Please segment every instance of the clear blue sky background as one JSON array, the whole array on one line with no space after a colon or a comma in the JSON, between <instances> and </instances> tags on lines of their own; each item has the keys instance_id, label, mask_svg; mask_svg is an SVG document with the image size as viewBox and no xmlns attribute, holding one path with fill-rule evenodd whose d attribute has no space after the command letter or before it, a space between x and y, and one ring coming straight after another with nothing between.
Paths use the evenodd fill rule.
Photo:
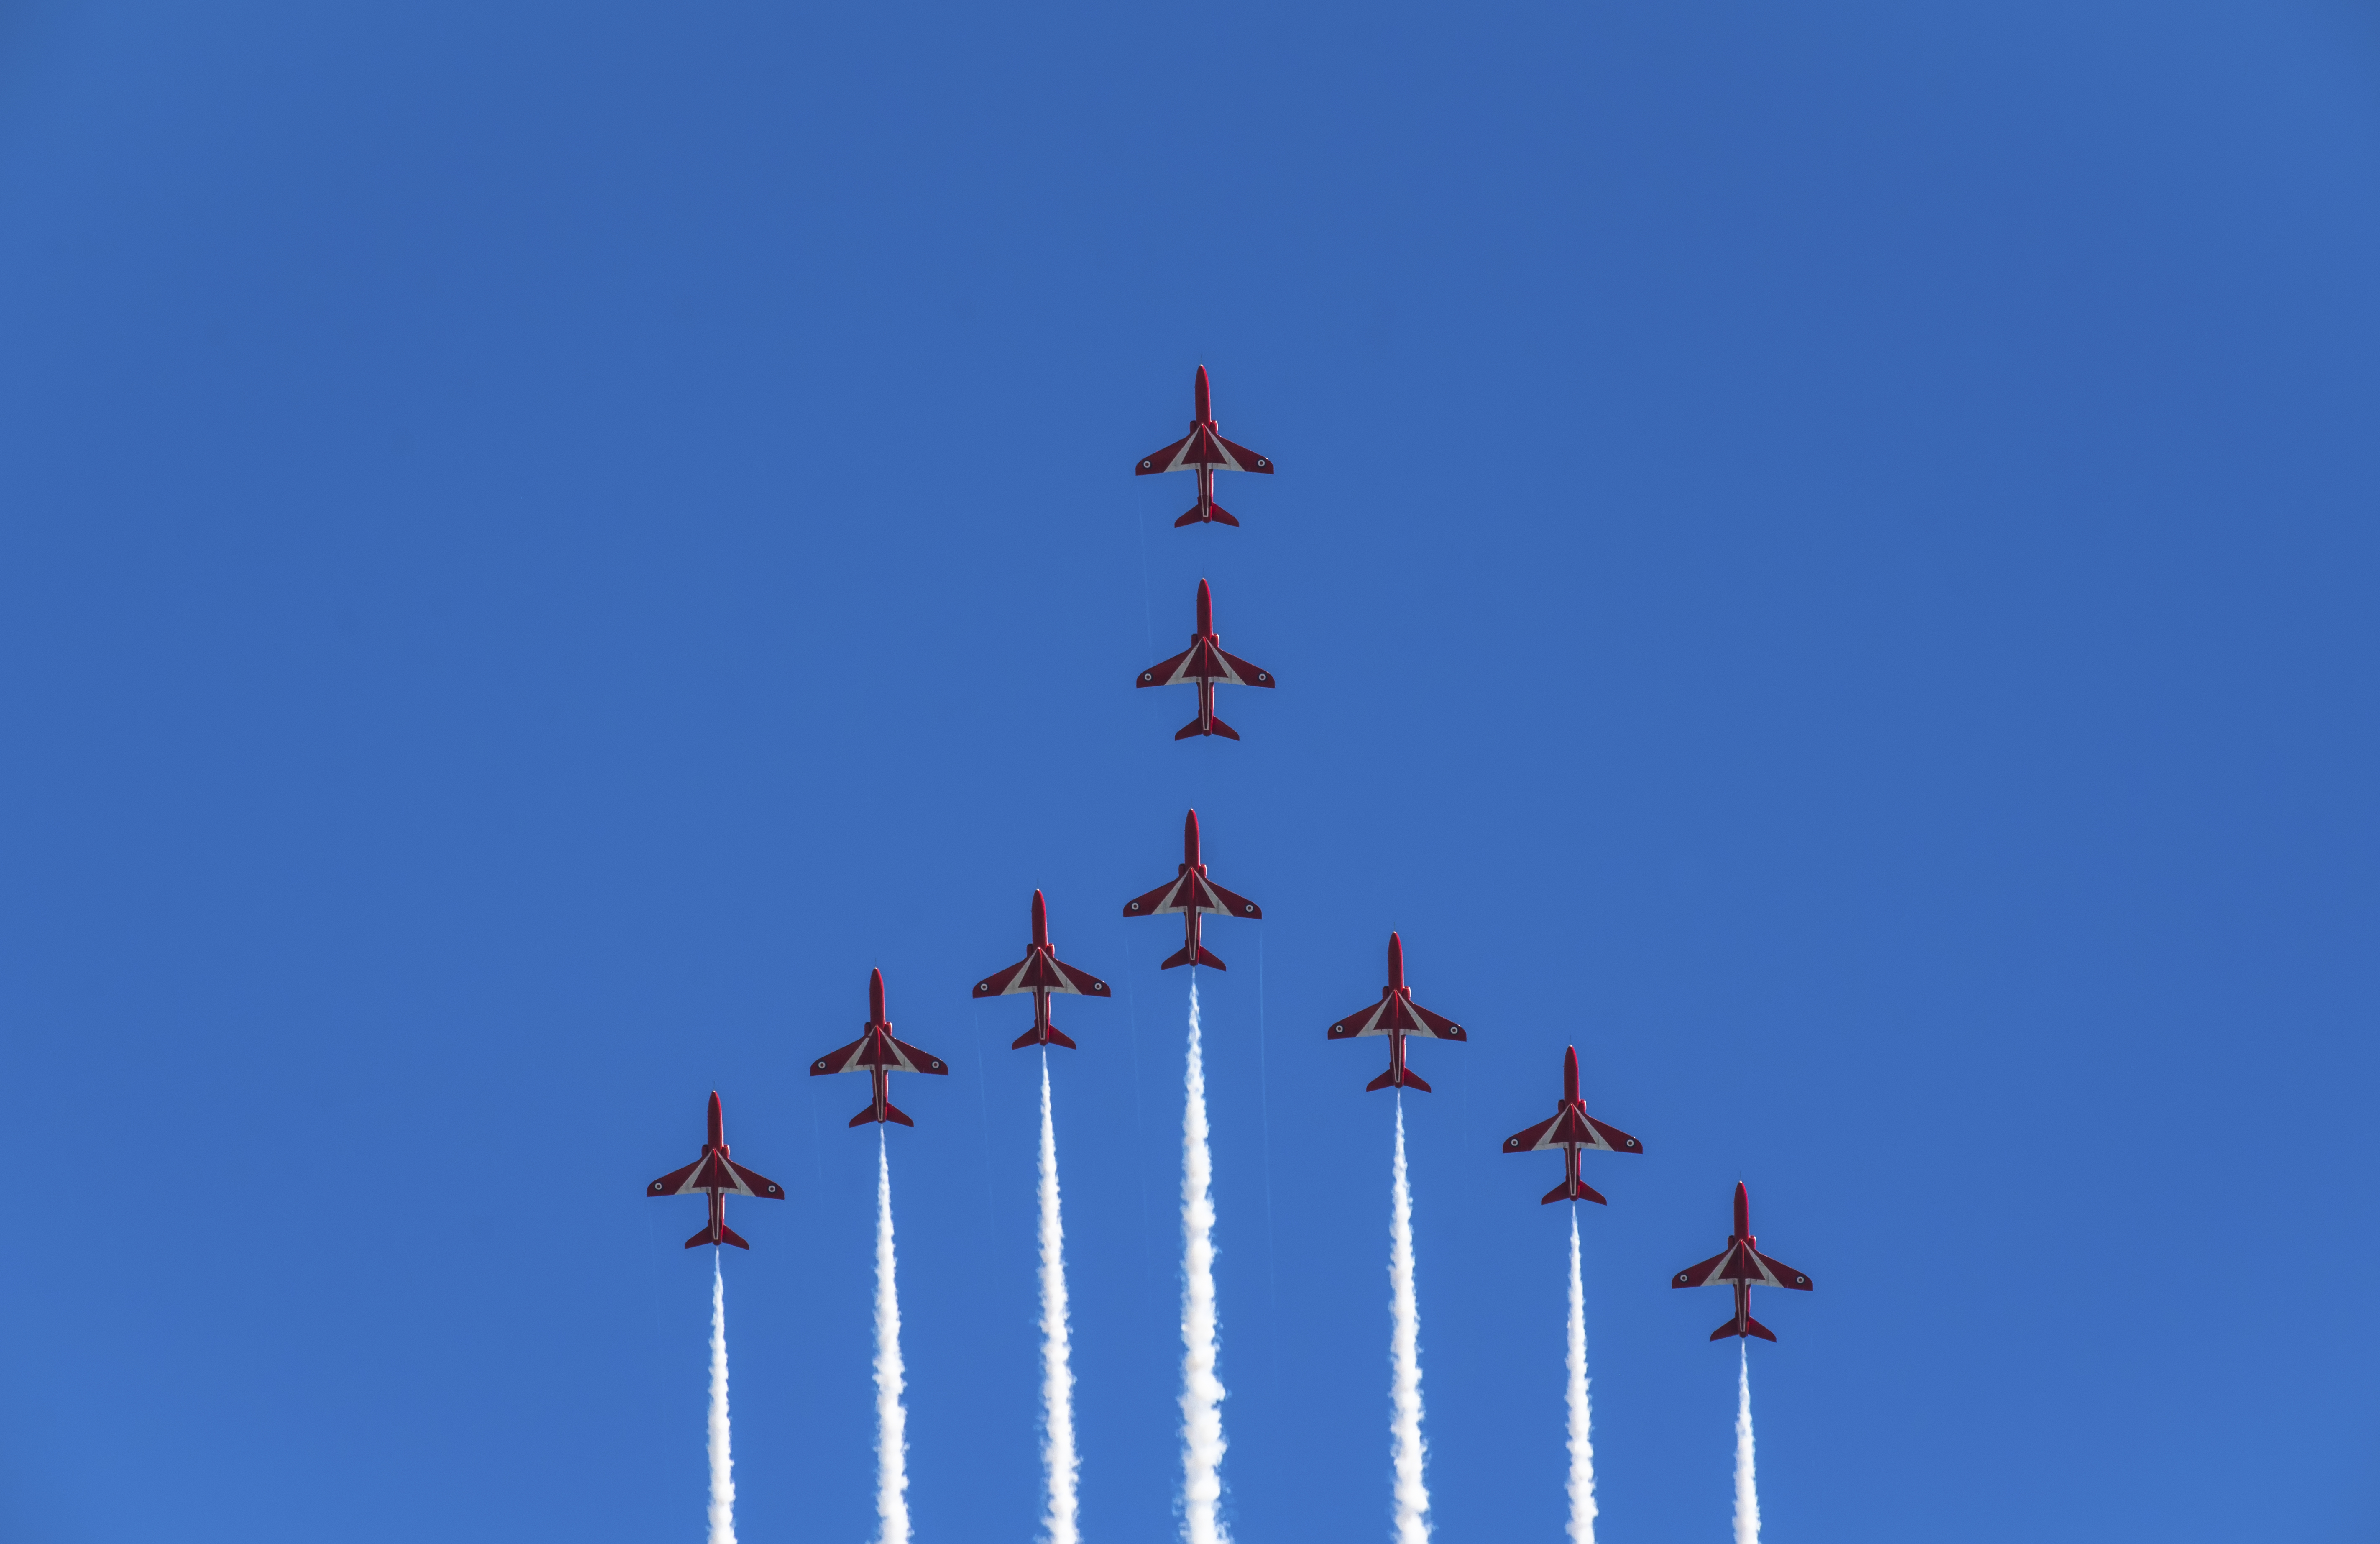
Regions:
<instances>
[{"instance_id":1,"label":"clear blue sky background","mask_svg":"<svg viewBox=\"0 0 2380 1544\"><path fill-rule=\"evenodd\" d=\"M1735 1354L1704 1339L1728 1305L1665 1281L1719 1247L1739 1176L1765 1245L1820 1284L1760 1310L1782 1341L1752 1349L1771 1540L2371 1538L2375 852L2374 429L2380 408L2380 21L2349 4L1580 5L1435 8L472 4L18 5L0 23L0 1535L36 1541L698 1538L709 1258L678 1249L700 1210L639 1190L695 1154L705 1093L723 1092L736 1153L792 1193L733 1215L757 1247L727 1261L744 1537L859 1542L873 1529L867 1311L874 1134L844 1128L865 1087L803 1073L857 1028L879 965L900 1031L956 1068L898 1093L919 1126L893 1132L919 1540L1028 1540L1038 1514L1030 1056L1006 1050L1026 1010L969 1003L969 983L1023 952L1029 891L1048 890L1062 954L1121 989L1061 1015L1085 1049L1058 1060L1089 1540L1163 1540L1173 1529L1182 972L1155 972L1179 932L1118 910L1174 870L1182 810L1200 807L1217 874L1269 914L1216 929L1209 977L1231 1517L1245 1544L1384 1538L1388 1503L1384 1054L1321 1038L1378 989L1387 932L1402 929L1420 1001L1471 1026L1470 1045L1419 1048L1413 1130L1431 1486L1445 1538L1559 1537L1562 1251L1553 1160L1501 1157L1499 1139L1551 1112L1563 1044L1580 1046L1591 1110L1645 1139L1585 1220L1603 1537L1625 1544L1725 1537ZM1223 706L1246 742L1172 743L1190 695L1130 690L1134 672L1183 646L1196 578L1215 581L1224 640L1284 683ZM1189 480L1133 480L1133 460L1179 434L1204 359L1224 428L1282 468L1224 487L1245 529L1172 530Z\"/></svg>"}]
</instances>

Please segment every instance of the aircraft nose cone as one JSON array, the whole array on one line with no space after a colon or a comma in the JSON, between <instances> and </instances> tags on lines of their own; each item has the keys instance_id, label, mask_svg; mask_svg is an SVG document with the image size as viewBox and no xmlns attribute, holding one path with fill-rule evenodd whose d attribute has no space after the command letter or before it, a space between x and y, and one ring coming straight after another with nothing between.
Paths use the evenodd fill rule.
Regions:
<instances>
[{"instance_id":1,"label":"aircraft nose cone","mask_svg":"<svg viewBox=\"0 0 2380 1544\"><path fill-rule=\"evenodd\" d=\"M882 1023L886 1020L885 1004L885 987L880 968L872 968L869 988L869 1018L871 1023Z\"/></svg>"}]
</instances>

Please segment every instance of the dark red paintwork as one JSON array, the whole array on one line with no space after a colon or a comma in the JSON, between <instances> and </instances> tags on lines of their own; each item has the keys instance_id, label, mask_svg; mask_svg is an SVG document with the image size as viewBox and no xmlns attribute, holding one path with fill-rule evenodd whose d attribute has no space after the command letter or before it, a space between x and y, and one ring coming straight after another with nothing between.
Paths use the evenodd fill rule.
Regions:
<instances>
[{"instance_id":1,"label":"dark red paintwork","mask_svg":"<svg viewBox=\"0 0 2380 1544\"><path fill-rule=\"evenodd\" d=\"M1507 1138L1501 1150L1510 1153L1561 1149L1565 1154L1565 1179L1540 1199L1543 1204L1583 1199L1604 1205L1607 1198L1583 1182L1580 1166L1582 1151L1591 1150L1637 1154L1644 1150L1636 1138L1587 1114L1580 1091L1576 1050L1565 1048L1563 1092L1556 1115Z\"/></svg>"},{"instance_id":2,"label":"dark red paintwork","mask_svg":"<svg viewBox=\"0 0 2380 1544\"><path fill-rule=\"evenodd\" d=\"M1210 384L1204 365L1197 367L1194 386L1194 416L1189 435L1140 460L1135 468L1136 475L1155 475L1180 469L1195 469L1198 480L1197 502L1174 522L1176 528L1208 522L1236 526L1241 522L1214 502L1214 472L1226 469L1271 474L1274 467L1265 456L1222 438L1211 415Z\"/></svg>"},{"instance_id":3,"label":"dark red paintwork","mask_svg":"<svg viewBox=\"0 0 2380 1544\"><path fill-rule=\"evenodd\" d=\"M783 1199L783 1192L776 1183L730 1160L728 1145L724 1139L722 1105L718 1092L712 1091L709 1101L708 1137L699 1159L694 1163L651 1182L646 1194L652 1197L702 1192L709 1196L709 1220L706 1227L686 1241L685 1247L728 1245L748 1249L748 1243L725 1225L724 1198L730 1194L770 1199Z\"/></svg>"},{"instance_id":4,"label":"dark red paintwork","mask_svg":"<svg viewBox=\"0 0 2380 1544\"><path fill-rule=\"evenodd\" d=\"M1767 1285L1794 1290L1814 1291L1812 1280L1794 1269L1759 1252L1750 1227L1748 1187L1740 1181L1734 1192L1733 1210L1734 1229L1727 1248L1721 1254L1679 1272L1672 1279L1672 1287L1683 1288L1720 1283L1733 1286L1735 1307L1733 1318L1710 1334L1713 1341L1734 1337L1756 1337L1775 1342L1776 1335L1750 1316L1749 1293L1754 1285Z\"/></svg>"},{"instance_id":5,"label":"dark red paintwork","mask_svg":"<svg viewBox=\"0 0 2380 1544\"><path fill-rule=\"evenodd\" d=\"M1223 962L1201 945L1201 916L1210 912L1259 920L1263 915L1257 905L1209 881L1206 866L1200 859L1200 833L1196 809L1186 814L1184 829L1184 858L1175 880L1125 904L1123 914L1127 918L1178 913L1185 918L1185 944L1183 950L1165 960L1160 969L1184 965L1205 965L1220 970L1226 968Z\"/></svg>"},{"instance_id":6,"label":"dark red paintwork","mask_svg":"<svg viewBox=\"0 0 2380 1544\"><path fill-rule=\"evenodd\" d=\"M1463 1027L1415 1003L1405 981L1401 937L1393 930L1388 947L1388 980L1379 1001L1331 1025L1326 1038L1339 1039L1384 1035L1390 1040L1389 1070L1366 1085L1367 1091L1401 1088L1430 1092L1430 1086L1406 1066L1406 1036L1413 1035L1455 1041L1468 1040Z\"/></svg>"},{"instance_id":7,"label":"dark red paintwork","mask_svg":"<svg viewBox=\"0 0 2380 1544\"><path fill-rule=\"evenodd\" d=\"M1056 958L1050 941L1045 900L1038 889L1033 894L1031 909L1031 945L1026 959L976 983L972 995L978 998L1030 992L1035 1000L1034 1026L1012 1044L1013 1050L1037 1045L1075 1048L1075 1042L1052 1025L1049 1003L1053 992L1104 997L1111 995L1106 983Z\"/></svg>"},{"instance_id":8,"label":"dark red paintwork","mask_svg":"<svg viewBox=\"0 0 2380 1544\"><path fill-rule=\"evenodd\" d=\"M869 989L869 1016L860 1039L826 1054L812 1064L811 1076L823 1076L847 1072L868 1072L872 1079L872 1101L847 1124L890 1123L914 1126L914 1121L889 1102L889 1074L898 1071L948 1076L948 1065L939 1058L894 1038L885 1011L885 988L880 970L871 970Z\"/></svg>"},{"instance_id":9,"label":"dark red paintwork","mask_svg":"<svg viewBox=\"0 0 2380 1544\"><path fill-rule=\"evenodd\" d=\"M1214 626L1211 590L1207 580L1201 578L1196 597L1196 625L1190 649L1139 674L1135 686L1142 687L1195 683L1198 693L1198 716L1174 735L1177 741L1196 736L1218 736L1237 741L1239 734L1214 715L1214 687L1221 683L1272 688L1276 684L1273 675L1259 667L1223 651Z\"/></svg>"}]
</instances>

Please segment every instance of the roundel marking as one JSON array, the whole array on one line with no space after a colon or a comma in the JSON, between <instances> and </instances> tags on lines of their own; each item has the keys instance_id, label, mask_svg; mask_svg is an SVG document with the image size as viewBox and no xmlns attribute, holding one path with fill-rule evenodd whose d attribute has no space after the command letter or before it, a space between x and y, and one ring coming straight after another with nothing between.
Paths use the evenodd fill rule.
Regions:
<instances>
[{"instance_id":1,"label":"roundel marking","mask_svg":"<svg viewBox=\"0 0 2380 1544\"><path fill-rule=\"evenodd\" d=\"M1128 904L1127 911L1136 911L1139 906L1139 903L1135 901Z\"/></svg>"},{"instance_id":2,"label":"roundel marking","mask_svg":"<svg viewBox=\"0 0 2380 1544\"><path fill-rule=\"evenodd\" d=\"M1257 679L1261 682L1269 679L1269 676L1263 672L1259 671L1257 675Z\"/></svg>"},{"instance_id":3,"label":"roundel marking","mask_svg":"<svg viewBox=\"0 0 2380 1544\"><path fill-rule=\"evenodd\" d=\"M772 1183L766 1187L771 1194L777 1194L779 1187Z\"/></svg>"},{"instance_id":4,"label":"roundel marking","mask_svg":"<svg viewBox=\"0 0 2380 1544\"><path fill-rule=\"evenodd\" d=\"M1626 1145L1633 1148L1637 1145L1633 1137L1626 1139Z\"/></svg>"},{"instance_id":5,"label":"roundel marking","mask_svg":"<svg viewBox=\"0 0 2380 1544\"><path fill-rule=\"evenodd\" d=\"M1795 1280L1797 1285L1802 1285L1806 1284L1806 1278L1797 1274Z\"/></svg>"},{"instance_id":6,"label":"roundel marking","mask_svg":"<svg viewBox=\"0 0 2380 1544\"><path fill-rule=\"evenodd\" d=\"M1141 678L1144 681L1149 680L1153 675L1153 672L1144 672Z\"/></svg>"},{"instance_id":7,"label":"roundel marking","mask_svg":"<svg viewBox=\"0 0 2380 1544\"><path fill-rule=\"evenodd\" d=\"M1245 908L1245 912L1252 915L1256 912L1257 908L1253 904L1248 904Z\"/></svg>"},{"instance_id":8,"label":"roundel marking","mask_svg":"<svg viewBox=\"0 0 2380 1544\"><path fill-rule=\"evenodd\" d=\"M1678 1283L1682 1283L1687 1280L1687 1272L1681 1272L1675 1279Z\"/></svg>"},{"instance_id":9,"label":"roundel marking","mask_svg":"<svg viewBox=\"0 0 2380 1544\"><path fill-rule=\"evenodd\" d=\"M1147 468L1152 464L1150 460L1145 459L1140 465L1143 469Z\"/></svg>"},{"instance_id":10,"label":"roundel marking","mask_svg":"<svg viewBox=\"0 0 2380 1544\"><path fill-rule=\"evenodd\" d=\"M1257 457L1256 460L1256 465L1260 468L1267 467L1269 463L1264 457Z\"/></svg>"}]
</instances>

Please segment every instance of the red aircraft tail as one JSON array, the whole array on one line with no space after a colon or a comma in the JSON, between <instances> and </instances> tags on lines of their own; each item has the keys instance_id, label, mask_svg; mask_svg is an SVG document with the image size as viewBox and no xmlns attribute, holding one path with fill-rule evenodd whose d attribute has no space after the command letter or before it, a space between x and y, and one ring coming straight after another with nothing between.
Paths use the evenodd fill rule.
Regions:
<instances>
[{"instance_id":1,"label":"red aircraft tail","mask_svg":"<svg viewBox=\"0 0 2380 1544\"><path fill-rule=\"evenodd\" d=\"M1174 739L1181 740L1205 734L1216 735L1234 740L1240 740L1242 736L1218 717L1209 716L1206 721L1207 726L1202 729L1200 721L1195 719L1176 733Z\"/></svg>"},{"instance_id":2,"label":"red aircraft tail","mask_svg":"<svg viewBox=\"0 0 2380 1544\"><path fill-rule=\"evenodd\" d=\"M1202 944L1196 948L1195 958L1189 947L1177 952L1162 963L1160 969L1185 965L1203 965L1220 970L1228 968L1223 962L1206 949Z\"/></svg>"},{"instance_id":3,"label":"red aircraft tail","mask_svg":"<svg viewBox=\"0 0 2380 1544\"><path fill-rule=\"evenodd\" d=\"M1432 1091L1430 1086L1409 1069L1405 1069L1401 1080L1395 1068L1391 1068L1366 1085L1366 1092L1400 1086L1425 1092Z\"/></svg>"},{"instance_id":4,"label":"red aircraft tail","mask_svg":"<svg viewBox=\"0 0 2380 1544\"><path fill-rule=\"evenodd\" d=\"M1744 1319L1741 1329L1733 1319L1712 1332L1710 1340L1717 1341L1741 1334L1760 1338L1775 1343L1777 1338L1767 1328L1747 1315Z\"/></svg>"},{"instance_id":5,"label":"red aircraft tail","mask_svg":"<svg viewBox=\"0 0 2380 1544\"><path fill-rule=\"evenodd\" d=\"M707 1222L704 1227L686 1242L684 1246L689 1249L715 1243L722 1243L748 1250L749 1246L745 1240L722 1223L720 1229L721 1238L713 1240L710 1226Z\"/></svg>"},{"instance_id":6,"label":"red aircraft tail","mask_svg":"<svg viewBox=\"0 0 2380 1544\"><path fill-rule=\"evenodd\" d=\"M888 1100L884 1107L884 1121L914 1127L914 1120L891 1104ZM875 1106L871 1103L850 1120L848 1125L855 1127L877 1120Z\"/></svg>"},{"instance_id":7,"label":"red aircraft tail","mask_svg":"<svg viewBox=\"0 0 2380 1544\"><path fill-rule=\"evenodd\" d=\"M1236 518L1220 505L1209 503L1206 517L1215 522L1236 527L1241 524ZM1201 512L1195 506L1174 521L1174 528L1178 529L1201 521Z\"/></svg>"},{"instance_id":8,"label":"red aircraft tail","mask_svg":"<svg viewBox=\"0 0 2380 1544\"><path fill-rule=\"evenodd\" d=\"M1541 1204L1551 1204L1562 1200L1583 1199L1598 1204L1608 1204L1605 1197L1583 1182L1573 1183L1566 1179L1541 1198Z\"/></svg>"},{"instance_id":9,"label":"red aircraft tail","mask_svg":"<svg viewBox=\"0 0 2380 1544\"><path fill-rule=\"evenodd\" d=\"M1051 1044L1070 1049L1078 1049L1075 1042L1061 1031L1050 1026L1047 1032L1047 1040L1043 1039L1039 1028L1030 1029L1012 1043L1012 1049L1023 1049L1037 1043Z\"/></svg>"}]
</instances>

